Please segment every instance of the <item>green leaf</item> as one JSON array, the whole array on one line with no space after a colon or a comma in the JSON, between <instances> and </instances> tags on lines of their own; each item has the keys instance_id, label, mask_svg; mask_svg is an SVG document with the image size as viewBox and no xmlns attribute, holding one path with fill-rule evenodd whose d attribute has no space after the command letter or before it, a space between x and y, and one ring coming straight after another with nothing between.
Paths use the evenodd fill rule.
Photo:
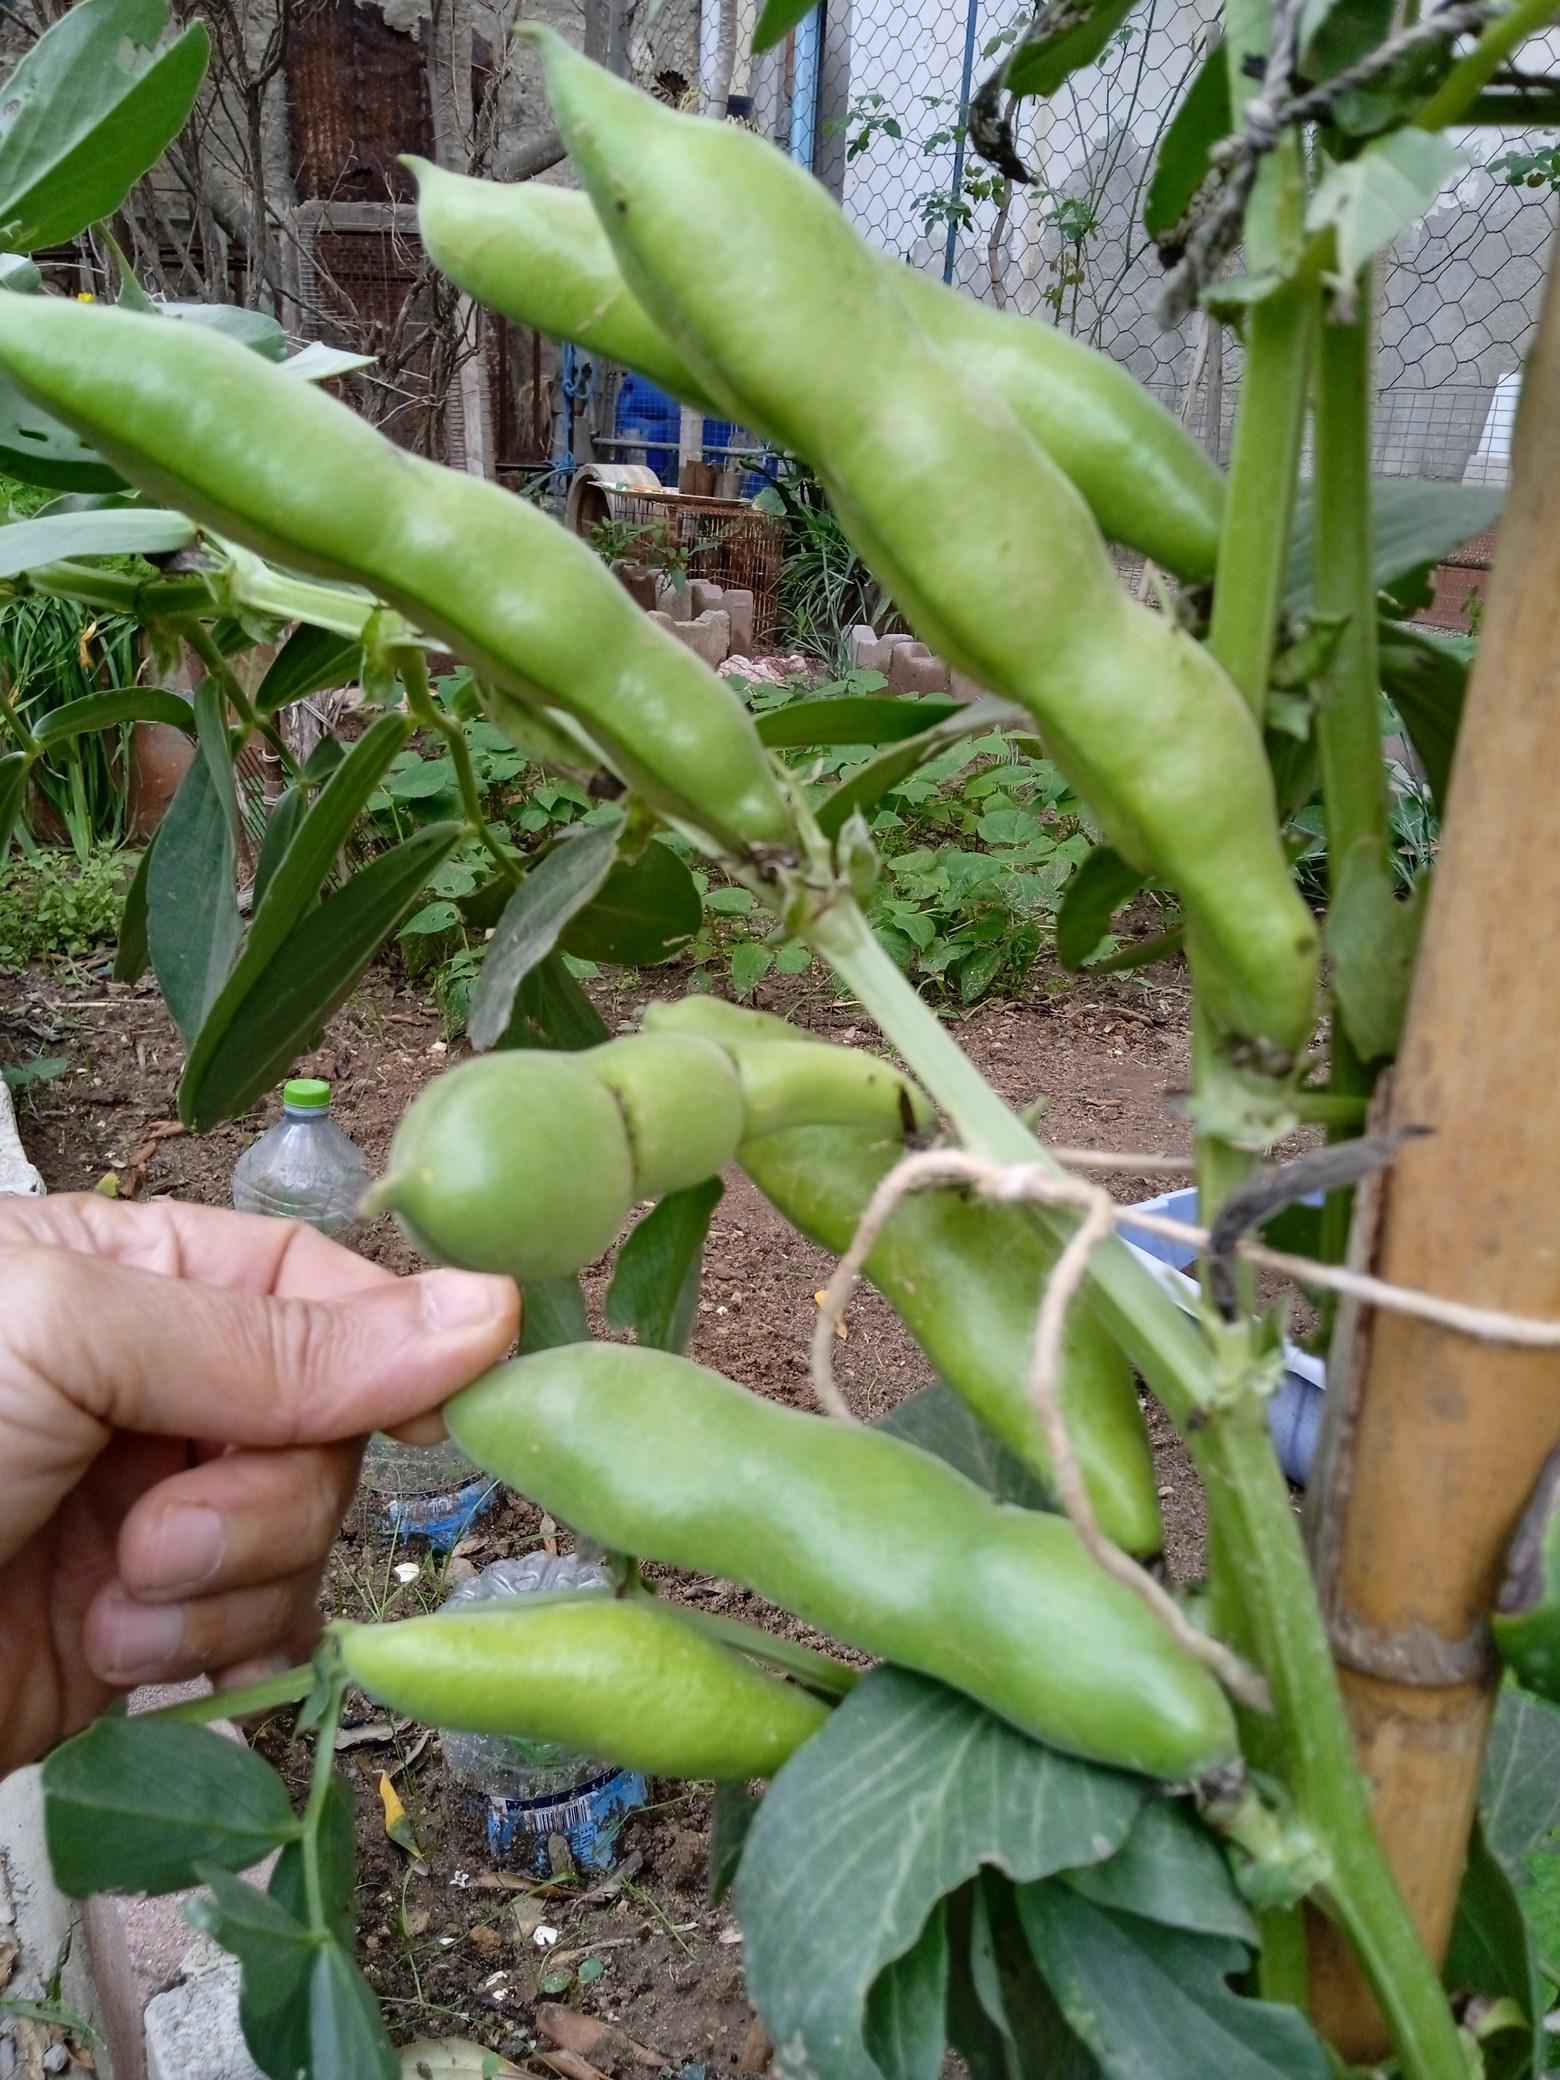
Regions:
<instances>
[{"instance_id":1,"label":"green leaf","mask_svg":"<svg viewBox=\"0 0 1560 2080\"><path fill-rule=\"evenodd\" d=\"M1299 22L1299 75L1313 84L1325 81L1358 62L1376 48L1391 31L1395 9L1394 0L1308 0Z\"/></svg>"},{"instance_id":2,"label":"green leaf","mask_svg":"<svg viewBox=\"0 0 1560 2080\"><path fill-rule=\"evenodd\" d=\"M0 579L7 579L55 561L113 555L153 555L180 549L193 540L198 529L181 515L135 508L40 516L0 526ZM80 5L92 4L92 0L77 0Z\"/></svg>"},{"instance_id":3,"label":"green leaf","mask_svg":"<svg viewBox=\"0 0 1560 2080\"><path fill-rule=\"evenodd\" d=\"M799 701L756 718L759 739L770 749L847 745L867 746L899 742L960 713L962 703L944 700L909 700L900 698L860 696Z\"/></svg>"},{"instance_id":4,"label":"green leaf","mask_svg":"<svg viewBox=\"0 0 1560 2080\"><path fill-rule=\"evenodd\" d=\"M608 1325L619 1332L634 1329L639 1345L680 1353L686 1348L697 1308L703 1250L711 1219L725 1189L718 1177L665 1196L649 1215L639 1221L620 1249L605 1304Z\"/></svg>"},{"instance_id":5,"label":"green leaf","mask_svg":"<svg viewBox=\"0 0 1560 2080\"><path fill-rule=\"evenodd\" d=\"M1230 99L1228 51L1222 41L1213 40L1192 83L1177 108L1161 144L1144 205L1144 227L1151 241L1160 242L1179 225L1211 168L1211 151L1233 128Z\"/></svg>"},{"instance_id":6,"label":"green leaf","mask_svg":"<svg viewBox=\"0 0 1560 2080\"><path fill-rule=\"evenodd\" d=\"M1322 177L1307 208L1306 226L1313 234L1331 226L1335 232L1339 272L1351 281L1361 267L1423 216L1449 180L1468 165L1466 155L1440 135L1409 126L1370 141L1354 158L1333 164Z\"/></svg>"},{"instance_id":7,"label":"green leaf","mask_svg":"<svg viewBox=\"0 0 1560 2080\"><path fill-rule=\"evenodd\" d=\"M1084 860L1064 888L1057 916L1056 933L1057 954L1064 967L1074 972L1081 968L1108 932L1112 915L1136 894L1147 879L1110 848L1098 845Z\"/></svg>"},{"instance_id":8,"label":"green leaf","mask_svg":"<svg viewBox=\"0 0 1560 2080\"><path fill-rule=\"evenodd\" d=\"M1408 903L1396 900L1394 880L1380 841L1363 834L1345 854L1325 925L1325 941L1333 966L1333 991L1351 1043L1365 1062L1392 1059L1396 1054L1422 926L1428 882L1422 879Z\"/></svg>"},{"instance_id":9,"label":"green leaf","mask_svg":"<svg viewBox=\"0 0 1560 2080\"><path fill-rule=\"evenodd\" d=\"M944 1903L939 1899L912 1948L883 1970L868 1993L863 2034L868 2052L884 2080L938 2080L944 2061L949 1970L947 1921Z\"/></svg>"},{"instance_id":10,"label":"green leaf","mask_svg":"<svg viewBox=\"0 0 1560 2080\"><path fill-rule=\"evenodd\" d=\"M192 1046L207 1014L222 991L240 946L241 928L235 887L237 800L221 698L208 680L196 693L194 707L200 746L161 824L147 880L148 942L151 962L162 994L187 1046Z\"/></svg>"},{"instance_id":11,"label":"green leaf","mask_svg":"<svg viewBox=\"0 0 1560 2080\"><path fill-rule=\"evenodd\" d=\"M498 1043L500 1048L534 1047L574 1052L601 1044L611 1037L607 1027L557 952L550 953L527 974L516 993L512 1015Z\"/></svg>"},{"instance_id":12,"label":"green leaf","mask_svg":"<svg viewBox=\"0 0 1560 2080\"><path fill-rule=\"evenodd\" d=\"M562 950L579 958L607 964L651 966L671 958L697 934L702 916L699 890L686 864L664 843L652 841L636 859L615 861L595 897L566 923L557 940Z\"/></svg>"},{"instance_id":13,"label":"green leaf","mask_svg":"<svg viewBox=\"0 0 1560 2080\"><path fill-rule=\"evenodd\" d=\"M43 1764L44 1824L53 1873L61 1889L72 1898L113 1890L165 1893L197 1883L196 1865L216 1864L226 1871L247 1868L297 1832L297 1823L277 1772L245 1746L203 1727L177 1721L105 1716L50 1753Z\"/></svg>"},{"instance_id":14,"label":"green leaf","mask_svg":"<svg viewBox=\"0 0 1560 2080\"><path fill-rule=\"evenodd\" d=\"M390 776L386 783L386 791L396 802L407 803L429 800L445 794L454 795L457 785L454 764L447 758L426 759L414 756L408 764Z\"/></svg>"},{"instance_id":15,"label":"green leaf","mask_svg":"<svg viewBox=\"0 0 1560 2080\"><path fill-rule=\"evenodd\" d=\"M621 818L581 831L578 836L564 840L531 869L505 905L472 990L467 1033L475 1050L482 1051L497 1046L510 1024L520 983L552 952L565 925L601 890L613 863L622 827Z\"/></svg>"},{"instance_id":16,"label":"green leaf","mask_svg":"<svg viewBox=\"0 0 1560 2080\"><path fill-rule=\"evenodd\" d=\"M9 850L10 841L25 798L28 779L33 761L32 754L25 751L14 751L0 757L0 864L4 863Z\"/></svg>"},{"instance_id":17,"label":"green leaf","mask_svg":"<svg viewBox=\"0 0 1560 2080\"><path fill-rule=\"evenodd\" d=\"M524 1287L522 1323L518 1352L523 1356L541 1350L589 1341L590 1335L583 1294L577 1274L570 1274L554 1280L533 1282Z\"/></svg>"},{"instance_id":18,"label":"green leaf","mask_svg":"<svg viewBox=\"0 0 1560 2080\"><path fill-rule=\"evenodd\" d=\"M375 1996L348 1949L337 1942L328 1942L317 1951L311 1977L309 2006L311 2074L324 2080L399 2080L402 2062L388 2039Z\"/></svg>"},{"instance_id":19,"label":"green leaf","mask_svg":"<svg viewBox=\"0 0 1560 2080\"><path fill-rule=\"evenodd\" d=\"M1422 764L1438 814L1445 815L1452 763L1466 695L1472 643L1467 639L1440 636L1400 621L1383 619L1378 624L1381 681Z\"/></svg>"},{"instance_id":20,"label":"green leaf","mask_svg":"<svg viewBox=\"0 0 1560 2080\"><path fill-rule=\"evenodd\" d=\"M462 824L434 824L373 861L299 924L227 1018L223 1038L205 1061L197 1084L188 1065L180 1086L180 1117L197 1133L244 1111L284 1076L310 1034L320 1029L351 993L374 954L412 906L428 878L463 835Z\"/></svg>"},{"instance_id":21,"label":"green leaf","mask_svg":"<svg viewBox=\"0 0 1560 2080\"><path fill-rule=\"evenodd\" d=\"M730 960L731 974L734 993L738 1000L750 997L773 963L774 955L770 948L755 942L745 942L732 949Z\"/></svg>"},{"instance_id":22,"label":"green leaf","mask_svg":"<svg viewBox=\"0 0 1560 2080\"><path fill-rule=\"evenodd\" d=\"M766 0L756 24L751 45L752 53L756 56L776 46L812 12L818 0Z\"/></svg>"},{"instance_id":23,"label":"green leaf","mask_svg":"<svg viewBox=\"0 0 1560 2080\"><path fill-rule=\"evenodd\" d=\"M131 687L91 695L67 703L44 718L34 732L40 745L51 745L86 732L104 730L137 720L167 724L193 736L197 733L192 703L182 696L157 689Z\"/></svg>"},{"instance_id":24,"label":"green leaf","mask_svg":"<svg viewBox=\"0 0 1560 2080\"><path fill-rule=\"evenodd\" d=\"M1327 2053L1304 2018L1294 2008L1235 1996L1225 1982L1249 1963L1244 1947L1225 1939L1194 1935L1090 1903L1068 1884L1020 1885L1016 1904L1034 1956L1069 2024L1091 2050L1109 2080L1204 2080L1215 2072L1223 2080L1330 2080Z\"/></svg>"},{"instance_id":25,"label":"green leaf","mask_svg":"<svg viewBox=\"0 0 1560 2080\"><path fill-rule=\"evenodd\" d=\"M281 363L287 352L288 338L285 328L269 313L229 303L170 302L149 307L172 320L204 326L232 340L273 363Z\"/></svg>"},{"instance_id":26,"label":"green leaf","mask_svg":"<svg viewBox=\"0 0 1560 2080\"><path fill-rule=\"evenodd\" d=\"M1100 2067L1070 2027L1036 1964L1019 1918L1012 1885L987 1871L965 1890L971 1904L966 1935L961 1900L955 1900L953 1919L961 1942L967 1941L969 1989L987 2021L999 2035L1001 2047L999 2070L1003 2080L1098 2080ZM956 2004L950 2000L950 2020Z\"/></svg>"},{"instance_id":27,"label":"green leaf","mask_svg":"<svg viewBox=\"0 0 1560 2080\"><path fill-rule=\"evenodd\" d=\"M752 1796L745 1781L716 1781L713 1793L707 1879L707 1901L712 1909L718 1906L733 1884L747 1838L760 1801Z\"/></svg>"},{"instance_id":28,"label":"green leaf","mask_svg":"<svg viewBox=\"0 0 1560 2080\"><path fill-rule=\"evenodd\" d=\"M1373 580L1380 590L1425 565L1434 564L1497 523L1506 497L1501 487L1466 486L1427 480L1378 478L1371 480ZM1287 572L1285 605L1292 614L1307 612L1312 598L1314 521L1311 488L1304 486L1297 499Z\"/></svg>"},{"instance_id":29,"label":"green leaf","mask_svg":"<svg viewBox=\"0 0 1560 2080\"><path fill-rule=\"evenodd\" d=\"M1006 702L992 698L961 706L953 716L908 738L863 765L825 798L814 813L821 832L831 839L836 838L855 809L865 810L923 765L962 739L1007 722L1015 712Z\"/></svg>"},{"instance_id":30,"label":"green leaf","mask_svg":"<svg viewBox=\"0 0 1560 2080\"><path fill-rule=\"evenodd\" d=\"M210 1864L198 1872L210 1895L189 1901L185 1917L239 1960L241 1968L239 2015L245 2041L258 2067L273 2080L297 2080L301 2072L323 2078L311 2060L311 1982L317 1949L306 1925L273 1899Z\"/></svg>"},{"instance_id":31,"label":"green leaf","mask_svg":"<svg viewBox=\"0 0 1560 2080\"><path fill-rule=\"evenodd\" d=\"M1039 10L1034 25L1018 45L1006 71L1004 85L1011 94L1047 97L1055 93L1074 72L1093 63L1133 9L1138 0L1079 0L1076 5L1064 1ZM1063 25L1057 29L1047 28L1053 15Z\"/></svg>"},{"instance_id":32,"label":"green leaf","mask_svg":"<svg viewBox=\"0 0 1560 2080\"><path fill-rule=\"evenodd\" d=\"M1480 1816L1486 1842L1514 1883L1520 1886L1526 1879L1526 1857L1544 1847L1560 1824L1560 1709L1521 1691L1508 1682L1501 1692L1486 1754L1480 1797Z\"/></svg>"},{"instance_id":33,"label":"green leaf","mask_svg":"<svg viewBox=\"0 0 1560 2080\"><path fill-rule=\"evenodd\" d=\"M69 1057L61 1056L35 1057L23 1064L10 1064L0 1067L0 1079L11 1093L21 1092L64 1075L70 1067Z\"/></svg>"},{"instance_id":34,"label":"green leaf","mask_svg":"<svg viewBox=\"0 0 1560 2080\"><path fill-rule=\"evenodd\" d=\"M362 668L362 645L357 640L302 622L293 631L265 673L253 700L257 713L265 716L323 689L356 683Z\"/></svg>"},{"instance_id":35,"label":"green leaf","mask_svg":"<svg viewBox=\"0 0 1560 2080\"><path fill-rule=\"evenodd\" d=\"M1065 1874L1065 1882L1096 1903L1195 1933L1227 1937L1257 1947L1261 1937L1235 1886L1228 1862L1211 1835L1189 1808L1155 1795L1145 1805L1125 1846L1107 1861Z\"/></svg>"},{"instance_id":36,"label":"green leaf","mask_svg":"<svg viewBox=\"0 0 1560 2080\"><path fill-rule=\"evenodd\" d=\"M0 470L26 483L74 493L103 493L127 489L124 479L68 427L28 399L5 371L0 370Z\"/></svg>"},{"instance_id":37,"label":"green leaf","mask_svg":"<svg viewBox=\"0 0 1560 2080\"><path fill-rule=\"evenodd\" d=\"M269 874L262 898L256 902L242 953L192 1042L181 1086L181 1107L185 1091L199 1092L207 1076L209 1067L239 1019L266 1013L266 972L276 963L299 924L314 907L323 884L382 774L411 733L411 719L404 715L382 715L337 768L301 822L283 857ZM333 984L334 976L328 968L318 977L322 992ZM291 1036L294 1043L320 1021L312 1019Z\"/></svg>"},{"instance_id":38,"label":"green leaf","mask_svg":"<svg viewBox=\"0 0 1560 2080\"><path fill-rule=\"evenodd\" d=\"M317 1825L316 1852L325 1921L337 1941L350 1952L356 1940L355 1892L356 1888L355 1815L350 1787L341 1773L333 1771L322 1802ZM307 1924L309 1909L302 1838L284 1844L267 1888L268 1896L296 1919Z\"/></svg>"},{"instance_id":39,"label":"green leaf","mask_svg":"<svg viewBox=\"0 0 1560 2080\"><path fill-rule=\"evenodd\" d=\"M119 207L133 184L152 166L189 117L205 72L210 45L204 24L194 23L168 45L159 44L169 17L164 0L80 0L35 43L7 80L0 108L0 238L11 251L29 252L66 242Z\"/></svg>"},{"instance_id":40,"label":"green leaf","mask_svg":"<svg viewBox=\"0 0 1560 2080\"><path fill-rule=\"evenodd\" d=\"M1477 1820L1470 1842L1443 1979L1450 1993L1513 1999L1526 2020L1525 2041L1514 2032L1503 2033L1499 2043L1500 2064L1496 2067L1486 2053L1485 2080L1522 2080L1525 2075L1545 2071L1543 2019L1547 2005L1534 1938L1510 1878L1488 1846Z\"/></svg>"},{"instance_id":41,"label":"green leaf","mask_svg":"<svg viewBox=\"0 0 1560 2080\"><path fill-rule=\"evenodd\" d=\"M754 1822L736 1883L749 1990L772 2038L822 2080L878 2080L864 2035L868 1992L883 1970L914 1947L936 1902L986 1863L1028 1880L1110 1855L1127 1839L1144 1796L1142 1781L1082 1763L1026 1739L961 1695L903 1670L880 1666L867 1674L821 1729L779 1772Z\"/></svg>"},{"instance_id":42,"label":"green leaf","mask_svg":"<svg viewBox=\"0 0 1560 2080\"><path fill-rule=\"evenodd\" d=\"M307 813L309 805L307 791L299 785L289 785L278 797L269 814L252 891L252 904L256 909L261 904Z\"/></svg>"},{"instance_id":43,"label":"green leaf","mask_svg":"<svg viewBox=\"0 0 1560 2080\"><path fill-rule=\"evenodd\" d=\"M1055 1505L1045 1485L983 1425L964 1401L940 1379L911 1395L874 1421L871 1426L903 1439L940 1458L1001 1501L1031 1509L1054 1510Z\"/></svg>"},{"instance_id":44,"label":"green leaf","mask_svg":"<svg viewBox=\"0 0 1560 2080\"><path fill-rule=\"evenodd\" d=\"M148 927L148 880L157 835L155 831L145 846L126 894L121 916L113 975L120 983L132 983L140 979L149 964Z\"/></svg>"}]
</instances>

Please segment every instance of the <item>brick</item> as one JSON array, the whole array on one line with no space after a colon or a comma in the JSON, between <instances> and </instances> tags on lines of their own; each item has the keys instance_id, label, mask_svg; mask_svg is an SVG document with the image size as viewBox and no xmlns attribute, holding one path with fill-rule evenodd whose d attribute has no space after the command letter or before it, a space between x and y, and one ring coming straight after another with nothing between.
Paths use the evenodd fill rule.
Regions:
<instances>
[{"instance_id":1,"label":"brick","mask_svg":"<svg viewBox=\"0 0 1560 2080\"><path fill-rule=\"evenodd\" d=\"M730 622L730 648L733 655L752 656L755 628L755 605L753 591L742 588L728 588L723 593L719 603L721 609L728 614Z\"/></svg>"},{"instance_id":2,"label":"brick","mask_svg":"<svg viewBox=\"0 0 1560 2080\"><path fill-rule=\"evenodd\" d=\"M950 667L923 644L911 642L896 646L891 656L888 669L889 686L894 691L925 694L948 693L951 689Z\"/></svg>"}]
</instances>

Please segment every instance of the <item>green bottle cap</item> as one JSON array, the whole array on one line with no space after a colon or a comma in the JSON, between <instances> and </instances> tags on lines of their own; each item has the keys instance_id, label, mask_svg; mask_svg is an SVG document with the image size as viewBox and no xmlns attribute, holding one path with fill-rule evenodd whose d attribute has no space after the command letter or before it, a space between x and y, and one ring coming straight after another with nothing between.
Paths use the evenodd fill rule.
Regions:
<instances>
[{"instance_id":1,"label":"green bottle cap","mask_svg":"<svg viewBox=\"0 0 1560 2080\"><path fill-rule=\"evenodd\" d=\"M325 1110L330 1104L331 1084L323 1079L311 1078L290 1079L284 1086L283 1093L284 1104L290 1108L302 1110Z\"/></svg>"}]
</instances>

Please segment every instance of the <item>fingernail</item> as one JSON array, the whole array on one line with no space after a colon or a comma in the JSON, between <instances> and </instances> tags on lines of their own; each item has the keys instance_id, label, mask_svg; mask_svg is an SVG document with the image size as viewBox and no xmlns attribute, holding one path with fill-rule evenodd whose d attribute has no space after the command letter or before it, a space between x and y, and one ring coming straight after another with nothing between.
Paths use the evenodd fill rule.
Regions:
<instances>
[{"instance_id":1,"label":"fingernail","mask_svg":"<svg viewBox=\"0 0 1560 2080\"><path fill-rule=\"evenodd\" d=\"M491 1322L512 1305L512 1289L507 1280L489 1275L452 1270L441 1270L418 1275L423 1297L424 1318L429 1328L442 1333L467 1330Z\"/></svg>"},{"instance_id":2,"label":"fingernail","mask_svg":"<svg viewBox=\"0 0 1560 2080\"><path fill-rule=\"evenodd\" d=\"M183 1507L166 1509L160 1520L136 1587L171 1592L193 1589L209 1581L221 1564L226 1546L226 1522L218 1512L206 1507Z\"/></svg>"},{"instance_id":3,"label":"fingernail","mask_svg":"<svg viewBox=\"0 0 1560 2080\"><path fill-rule=\"evenodd\" d=\"M149 1605L116 1596L100 1621L105 1637L101 1640L99 1673L108 1681L123 1684L152 1679L177 1660L185 1641L186 1611L182 1605Z\"/></svg>"}]
</instances>

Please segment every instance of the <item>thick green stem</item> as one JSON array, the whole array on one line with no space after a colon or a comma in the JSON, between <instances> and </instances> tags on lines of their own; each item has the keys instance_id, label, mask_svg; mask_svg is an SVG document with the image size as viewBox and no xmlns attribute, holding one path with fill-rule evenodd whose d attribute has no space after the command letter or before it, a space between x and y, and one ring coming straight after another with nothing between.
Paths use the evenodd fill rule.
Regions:
<instances>
[{"instance_id":1,"label":"thick green stem","mask_svg":"<svg viewBox=\"0 0 1560 2080\"><path fill-rule=\"evenodd\" d=\"M0 687L0 718L15 740L19 749L35 755L39 752L41 748L36 737L17 712L8 688Z\"/></svg>"},{"instance_id":2,"label":"thick green stem","mask_svg":"<svg viewBox=\"0 0 1560 2080\"><path fill-rule=\"evenodd\" d=\"M1506 57L1542 29L1560 10L1556 0L1518 0L1518 4L1486 26L1473 50L1455 66L1414 120L1417 127L1433 131L1457 123Z\"/></svg>"},{"instance_id":3,"label":"thick green stem","mask_svg":"<svg viewBox=\"0 0 1560 2080\"><path fill-rule=\"evenodd\" d=\"M513 886L518 886L524 874L508 851L493 837L488 824L464 732L459 723L440 709L431 692L424 655L418 647L408 646L397 649L397 666L406 692L408 708L421 725L442 736L449 750L462 802L475 834L494 860L500 874Z\"/></svg>"},{"instance_id":4,"label":"thick green stem","mask_svg":"<svg viewBox=\"0 0 1560 2080\"><path fill-rule=\"evenodd\" d=\"M1263 714L1286 573L1290 531L1302 438L1317 296L1309 276L1304 273L1252 308L1245 327L1246 363L1237 415L1208 647L1245 696L1259 720Z\"/></svg>"},{"instance_id":5,"label":"thick green stem","mask_svg":"<svg viewBox=\"0 0 1560 2080\"><path fill-rule=\"evenodd\" d=\"M310 1693L314 1678L312 1665L306 1663L244 1686L182 1701L147 1713L146 1717L201 1723L271 1711L284 1704L302 1701Z\"/></svg>"},{"instance_id":6,"label":"thick green stem","mask_svg":"<svg viewBox=\"0 0 1560 2080\"><path fill-rule=\"evenodd\" d=\"M324 1804L330 1788L339 1718L346 1687L346 1677L338 1657L333 1655L328 1698L317 1727L315 1755L310 1794L304 1813L301 1846L310 1931L317 1940L324 1940L331 1932L326 1913L319 1857L319 1840Z\"/></svg>"},{"instance_id":7,"label":"thick green stem","mask_svg":"<svg viewBox=\"0 0 1560 2080\"><path fill-rule=\"evenodd\" d=\"M1283 1736L1285 1766L1298 1814L1331 1859L1324 1904L1346 1933L1387 2019L1407 2080L1466 2080L1466 2064L1447 2000L1385 1860L1372 1822L1367 1791L1355 1763L1349 1729L1296 1518L1259 1408L1228 1413L1188 1438L1252 1632L1258 1658L1271 1687Z\"/></svg>"},{"instance_id":8,"label":"thick green stem","mask_svg":"<svg viewBox=\"0 0 1560 2080\"><path fill-rule=\"evenodd\" d=\"M1341 638L1319 685L1316 724L1321 761L1331 896L1336 899L1350 850L1363 842L1375 846L1387 865L1389 801L1380 737L1378 649L1370 468L1373 359L1372 342L1373 273L1366 267L1358 284L1358 314L1353 323L1323 325L1317 369L1315 425L1314 595L1317 614L1343 622ZM1375 1075L1356 1053L1336 1014L1332 1027L1330 1093L1336 1099L1368 1100ZM1329 1261L1342 1261L1353 1194L1332 1193L1323 1216L1323 1248ZM1331 1140L1358 1130L1347 1123L1330 1126Z\"/></svg>"}]
</instances>

